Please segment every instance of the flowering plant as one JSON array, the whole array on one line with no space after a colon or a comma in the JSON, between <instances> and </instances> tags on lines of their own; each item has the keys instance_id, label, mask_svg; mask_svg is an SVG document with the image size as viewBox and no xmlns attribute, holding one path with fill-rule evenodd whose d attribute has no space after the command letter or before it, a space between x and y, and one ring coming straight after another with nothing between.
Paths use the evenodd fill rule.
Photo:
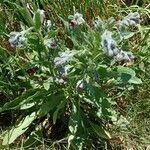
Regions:
<instances>
[{"instance_id":1,"label":"flowering plant","mask_svg":"<svg viewBox=\"0 0 150 150\"><path fill-rule=\"evenodd\" d=\"M110 18L104 21L98 17L94 22L94 28L87 25L83 15L77 12L73 16L69 16L69 21L65 18L58 17L63 23L65 34L60 36L60 29L53 26L53 22L46 18L46 12L37 8L27 9L22 8L22 5L17 7L22 9L28 16L24 15L22 20L23 24L26 29L20 32L11 32L9 36L9 44L18 51L24 51L16 54L16 59L19 61L15 63L15 68L17 68L12 75L13 79L17 79L22 86L20 87L23 92L19 93L19 89L15 96L0 109L0 113L7 110L18 110L23 111L22 119L18 127L12 127L5 135L3 142L4 145L12 143L19 136L25 132L30 126L34 122L41 119L42 117L46 117L53 122L53 125L57 124L59 119L66 127L64 136L66 137L68 144L68 148L72 147L76 149L82 149L84 144L91 143L95 138L106 139L110 139L111 135L107 132L105 124L111 123L116 125L118 120L117 113L113 108L116 104L114 91L129 89L130 91L132 85L133 87L143 82L136 76L135 71L131 68L122 66L120 63L134 61L135 57L133 54L131 49L127 51L122 44L124 39L123 34L126 30L127 26L137 25L139 22L139 14L136 12L130 14L118 23L114 18ZM26 18L30 19L29 23L23 22ZM69 41L72 45L71 47L66 44ZM113 26L108 31L109 25ZM36 125L35 129L41 130ZM126 27L124 30L120 29L124 26ZM120 28L116 28L119 24ZM28 138L32 138L30 134Z\"/></svg>"}]
</instances>

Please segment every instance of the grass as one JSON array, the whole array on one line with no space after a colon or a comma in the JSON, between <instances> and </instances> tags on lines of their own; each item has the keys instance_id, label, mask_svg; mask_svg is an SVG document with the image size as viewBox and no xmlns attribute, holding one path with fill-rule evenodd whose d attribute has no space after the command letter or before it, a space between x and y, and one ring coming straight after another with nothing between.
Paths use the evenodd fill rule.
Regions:
<instances>
[{"instance_id":1,"label":"grass","mask_svg":"<svg viewBox=\"0 0 150 150\"><path fill-rule=\"evenodd\" d=\"M64 29L59 17L66 18L70 15L72 15L77 11L83 14L85 19L88 24L92 29L92 19L99 15L103 19L107 19L112 16L116 19L120 19L121 14L128 14L128 12L137 10L141 12L142 18L142 26L139 31L141 34L130 41L132 46L134 44L134 51L138 54L136 62L133 67L138 75L142 80L142 85L135 86L133 91L132 86L128 90L128 88L122 91L120 90L117 94L117 98L115 99L117 103L116 110L128 120L128 124L126 128L119 127L108 123L108 127L112 134L112 139L108 140L101 140L101 138L96 138L97 142L91 144L89 149L118 149L122 150L125 149L129 150L131 149L148 150L150 147L150 131L149 127L150 123L150 74L150 69L149 36L149 31L150 27L147 20L149 20L149 1L145 1L141 4L137 1L132 1L132 4L140 4L138 6L132 5L129 1L125 3L122 1L97 1L99 0L92 1L84 0L80 1L78 0L74 1L68 0L61 1L59 0L55 0L52 2L49 0L36 1L38 6L46 11L46 17L49 18L56 23L56 26L59 26L59 30ZM15 70L16 66L21 68L22 64L18 61L14 60L16 59L15 54L20 55L22 52L21 51L17 52L8 45L7 39L9 38L5 35L14 30L17 31L21 29L17 25L20 20L24 21L24 18L18 14L17 10L13 8L11 4L5 5L8 3L1 2L0 5L0 53L2 58L7 58L8 55L11 55L13 59L10 59L7 63L5 60L1 59L3 64L3 68L5 71L1 76L0 87L0 92L6 93L6 98L0 95L0 106L2 107L6 100L9 101L12 97L16 97L21 95L21 91L14 90L14 88L19 89L21 87L20 83L15 80L11 80L11 78L5 78L5 74L7 74L7 68L5 69L5 66L10 66L11 71L15 74ZM67 129L65 125L61 122L57 124L53 125L51 119L47 120L48 116L46 117L39 121L39 122L35 120L34 125L41 130L34 132L31 127L28 131L29 133L32 131L38 143L37 145L31 145L30 148L39 150L54 149L67 149L67 142L66 138L63 138ZM24 147L24 143L26 140L26 134L24 134L10 146L3 146L2 144L3 136L4 132L9 126L14 124L14 120L17 120L17 117L21 117L24 113L22 112L12 111L10 112L3 117L1 117L3 113L0 113L0 125L2 124L0 135L0 149L22 149L29 149ZM4 124L2 122L5 117L9 118L8 114L9 114L12 119L11 123L7 125L7 120ZM50 129L51 134L47 134ZM88 109L87 105L83 106ZM4 49L6 53L2 53ZM16 3L21 3L17 0ZM61 138L60 132L63 136ZM12 90L15 93L11 93ZM121 92L121 98L119 95ZM67 113L71 113L68 110Z\"/></svg>"}]
</instances>

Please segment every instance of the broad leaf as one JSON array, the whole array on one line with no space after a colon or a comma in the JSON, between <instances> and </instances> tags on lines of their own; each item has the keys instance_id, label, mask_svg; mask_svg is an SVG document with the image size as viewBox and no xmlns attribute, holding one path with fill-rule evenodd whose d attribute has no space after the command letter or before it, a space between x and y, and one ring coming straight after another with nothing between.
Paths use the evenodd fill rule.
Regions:
<instances>
[{"instance_id":1,"label":"broad leaf","mask_svg":"<svg viewBox=\"0 0 150 150\"><path fill-rule=\"evenodd\" d=\"M128 74L132 76L135 76L136 75L134 70L130 68L121 66L118 66L117 68L117 72L120 74L125 73L123 74Z\"/></svg>"},{"instance_id":2,"label":"broad leaf","mask_svg":"<svg viewBox=\"0 0 150 150\"><path fill-rule=\"evenodd\" d=\"M69 122L69 129L72 134L75 134L77 131L79 121L78 123L78 121L79 119L77 107L75 104L73 104L72 109L72 110Z\"/></svg>"},{"instance_id":3,"label":"broad leaf","mask_svg":"<svg viewBox=\"0 0 150 150\"><path fill-rule=\"evenodd\" d=\"M16 141L16 137L17 138L21 135L28 129L29 125L33 122L36 117L36 113L34 111L33 113L27 116L16 126L12 127L12 129L8 131L4 137L3 141L3 145L12 144L10 143L14 142L15 139Z\"/></svg>"},{"instance_id":4,"label":"broad leaf","mask_svg":"<svg viewBox=\"0 0 150 150\"><path fill-rule=\"evenodd\" d=\"M23 103L23 100L26 100L32 97L36 94L37 90L28 90L28 91L22 94L22 95L11 101L6 103L5 104L0 111L1 112L6 110L13 109L20 106L20 103Z\"/></svg>"},{"instance_id":5,"label":"broad leaf","mask_svg":"<svg viewBox=\"0 0 150 150\"><path fill-rule=\"evenodd\" d=\"M33 102L32 103L28 103L21 106L20 107L21 111L22 110L28 109L32 107L37 103Z\"/></svg>"},{"instance_id":6,"label":"broad leaf","mask_svg":"<svg viewBox=\"0 0 150 150\"><path fill-rule=\"evenodd\" d=\"M118 80L122 79L120 80L124 83L141 84L142 83L141 78L140 80L137 76L136 78L136 74L135 71L130 68L126 67L119 66L117 70L118 74L119 72L119 76Z\"/></svg>"},{"instance_id":7,"label":"broad leaf","mask_svg":"<svg viewBox=\"0 0 150 150\"><path fill-rule=\"evenodd\" d=\"M138 84L142 84L141 78L140 80L139 78L135 76L133 77L129 80L129 83Z\"/></svg>"},{"instance_id":8,"label":"broad leaf","mask_svg":"<svg viewBox=\"0 0 150 150\"><path fill-rule=\"evenodd\" d=\"M128 39L134 36L135 33L133 32L121 32L121 36L122 35L124 39Z\"/></svg>"}]
</instances>

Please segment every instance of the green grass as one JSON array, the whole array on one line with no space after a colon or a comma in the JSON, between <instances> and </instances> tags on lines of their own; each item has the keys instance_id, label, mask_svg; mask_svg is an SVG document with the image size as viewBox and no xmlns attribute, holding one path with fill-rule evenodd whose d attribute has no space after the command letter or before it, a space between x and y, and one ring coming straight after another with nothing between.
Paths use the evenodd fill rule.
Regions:
<instances>
[{"instance_id":1,"label":"green grass","mask_svg":"<svg viewBox=\"0 0 150 150\"><path fill-rule=\"evenodd\" d=\"M32 4L34 10L38 7L46 11L46 17L56 23L53 31L49 33L49 36L54 36L59 37L60 44L59 46L60 50L66 48L65 42L71 43L75 43L74 47L78 50L83 51L77 60L81 63L73 62L78 68L71 77L71 83L67 88L47 85L49 74L57 74L56 69L48 61L52 61L54 56L56 56L55 51L49 59L48 54L43 45L44 38L40 35L44 34L39 29L34 29L35 34L30 37L31 46L26 49L12 49L8 42L8 36L11 31L19 31L20 27L19 22L21 21L29 27L33 26L32 16L24 9L15 7L24 5L26 1L12 0L7 2L0 1L0 73L0 92L6 96L0 95L0 112L3 108L7 109L5 117L10 117L10 124L4 123L4 127L0 127L0 149L35 149L39 150L52 149L62 149L67 150L68 142L67 135L69 131L68 127L72 127L73 132L80 138L75 140L71 149L76 149L76 145L80 147L80 144L85 144L85 149L128 149L147 150L150 145L150 131L149 127L150 123L150 57L149 47L150 27L147 21L150 19L149 2L145 0L142 4L137 1L132 1L132 6L116 0L105 1L103 0L74 0L54 0L53 2L49 0L39 0ZM114 114L113 108L117 112L118 116L123 115L127 120L125 128L121 126L113 124L108 119L111 115L106 111L101 117L97 117L96 111L96 107L85 101L80 103L80 99L84 99L85 94L77 93L73 92L75 80L80 79L83 73L89 81L90 68L97 66L90 63L94 60L100 67L100 73L104 71L103 75L109 78L105 73L109 70L111 75L115 76L116 70L115 66L109 65L110 61L99 53L99 36L100 32L93 30L93 18L98 16L104 20L113 17L118 20L128 13L136 11L140 11L142 23L138 30L132 29L133 33L135 30L137 35L129 39L128 45L136 55L137 59L129 68L133 69L138 77L142 80L142 84L138 85L128 84L124 87L118 84L118 88L114 92L113 79L108 80L104 77L100 84L102 89L93 88L97 96L101 96L105 98L104 108L108 108ZM28 130L19 137L16 141L9 145L3 146L2 143L6 130L17 125L20 120L28 116L30 120L25 122L27 123L33 119L29 116L34 112L40 113L40 117L35 119ZM73 32L68 33L66 22L68 21L68 16L73 15L76 11L82 13L88 25L82 27L77 33ZM18 108L22 107L21 102L28 101L40 103L33 108L19 110ZM40 66L40 70L35 77L32 77L25 71L35 65ZM109 131L113 138L109 140L104 139L109 135L104 133L103 127ZM102 90L108 94L112 93L112 96L107 97ZM12 105L5 102L10 102L15 99L16 101ZM90 127L93 122L96 125L94 129ZM79 127L77 127L75 122L79 122ZM36 144L31 142L36 138ZM31 139L26 142L28 135ZM36 89L37 84L42 87ZM31 60L31 54L35 56ZM79 132L76 132L76 128L79 128ZM34 59L37 54L38 60ZM111 103L116 102L114 107ZM104 70L106 65L108 70ZM50 98L52 102L47 102ZM10 116L6 116L8 111ZM9 2L15 2L15 5ZM55 102L61 98L61 101ZM42 53L45 53L44 58ZM126 65L124 64L116 64L119 65ZM48 67L51 70L48 72ZM95 134L95 129L98 134ZM140 4L138 6L133 4ZM26 145L30 146L25 148ZM17 78L18 74L20 78ZM32 137L30 134L32 131ZM30 70L32 75L32 70ZM50 88L50 90L45 89ZM90 97L85 97L87 99ZM54 114L56 115L54 119Z\"/></svg>"}]
</instances>

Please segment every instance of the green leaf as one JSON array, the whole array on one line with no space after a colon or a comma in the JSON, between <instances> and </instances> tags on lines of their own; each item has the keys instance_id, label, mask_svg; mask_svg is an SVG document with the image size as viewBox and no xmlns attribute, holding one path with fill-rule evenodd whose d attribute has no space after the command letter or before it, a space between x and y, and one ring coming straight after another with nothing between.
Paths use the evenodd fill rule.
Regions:
<instances>
[{"instance_id":1,"label":"green leaf","mask_svg":"<svg viewBox=\"0 0 150 150\"><path fill-rule=\"evenodd\" d=\"M137 76L136 78L136 74L134 70L130 68L126 67L119 66L117 70L117 72L118 72L123 83L128 83L137 84L141 84L142 83L141 78L140 80Z\"/></svg>"},{"instance_id":2,"label":"green leaf","mask_svg":"<svg viewBox=\"0 0 150 150\"><path fill-rule=\"evenodd\" d=\"M15 3L13 3L17 9L19 13L20 13L24 20L28 25L29 27L30 25L30 27L34 25L33 22L33 20L29 11L25 6L24 8L20 6Z\"/></svg>"},{"instance_id":3,"label":"green leaf","mask_svg":"<svg viewBox=\"0 0 150 150\"><path fill-rule=\"evenodd\" d=\"M29 103L21 105L20 108L22 110L28 109L34 106L35 104L35 102L31 102L33 103Z\"/></svg>"},{"instance_id":4,"label":"green leaf","mask_svg":"<svg viewBox=\"0 0 150 150\"><path fill-rule=\"evenodd\" d=\"M97 108L101 108L101 104L102 100L103 99L107 96L106 95L103 90L104 89L100 89L102 88L98 86L100 85L95 85L97 84L93 85L89 83L88 85L87 83L87 95L86 93L87 98L91 99L93 101L91 101Z\"/></svg>"},{"instance_id":5,"label":"green leaf","mask_svg":"<svg viewBox=\"0 0 150 150\"><path fill-rule=\"evenodd\" d=\"M61 16L58 16L58 18L62 21L64 25L67 30L68 32L69 30L69 26L68 22L64 20Z\"/></svg>"},{"instance_id":6,"label":"green leaf","mask_svg":"<svg viewBox=\"0 0 150 150\"><path fill-rule=\"evenodd\" d=\"M121 66L118 66L117 68L117 72L120 74L125 73L123 74L128 74L132 76L135 76L136 75L134 70L130 68Z\"/></svg>"},{"instance_id":7,"label":"green leaf","mask_svg":"<svg viewBox=\"0 0 150 150\"><path fill-rule=\"evenodd\" d=\"M46 97L45 102L46 103L43 103L38 113L38 116L41 116L39 117L44 116L50 111L57 107L62 99L62 98L64 95L64 93L62 92L60 93L51 95Z\"/></svg>"},{"instance_id":8,"label":"green leaf","mask_svg":"<svg viewBox=\"0 0 150 150\"><path fill-rule=\"evenodd\" d=\"M64 108L66 103L66 99L63 99L57 107L57 108L53 115L53 124L55 124L58 116L58 112L63 108Z\"/></svg>"},{"instance_id":9,"label":"green leaf","mask_svg":"<svg viewBox=\"0 0 150 150\"><path fill-rule=\"evenodd\" d=\"M114 115L111 113L115 110L111 107L113 106L115 102L113 102L113 100L109 98L105 98L103 99L102 100L101 105L101 109L104 116L110 118L112 118L110 117Z\"/></svg>"},{"instance_id":10,"label":"green leaf","mask_svg":"<svg viewBox=\"0 0 150 150\"><path fill-rule=\"evenodd\" d=\"M142 84L141 78L140 80L139 78L135 76L133 77L129 80L129 83L136 84Z\"/></svg>"},{"instance_id":11,"label":"green leaf","mask_svg":"<svg viewBox=\"0 0 150 150\"><path fill-rule=\"evenodd\" d=\"M69 129L72 134L76 134L79 122L79 117L78 112L77 108L78 109L76 105L73 103L72 108L71 114L69 122Z\"/></svg>"},{"instance_id":12,"label":"green leaf","mask_svg":"<svg viewBox=\"0 0 150 150\"><path fill-rule=\"evenodd\" d=\"M82 149L83 145L85 145L85 139L87 134L87 130L85 126L84 125L84 121L86 125L87 121L86 123L87 120L86 119L84 120L83 118L84 114L80 108L80 104L79 97L77 96L72 103L72 109L69 122L69 127L70 133L68 139L68 149ZM83 113L83 117L82 115Z\"/></svg>"},{"instance_id":13,"label":"green leaf","mask_svg":"<svg viewBox=\"0 0 150 150\"><path fill-rule=\"evenodd\" d=\"M27 130L30 124L34 121L36 117L36 113L34 111L33 113L27 116L16 126L12 127L12 129L6 133L6 135L4 136L3 143L1 144L6 145L11 144L15 140Z\"/></svg>"},{"instance_id":14,"label":"green leaf","mask_svg":"<svg viewBox=\"0 0 150 150\"><path fill-rule=\"evenodd\" d=\"M40 29L41 27L41 19L40 12L38 11L36 12L35 13L33 18L34 24L36 29Z\"/></svg>"},{"instance_id":15,"label":"green leaf","mask_svg":"<svg viewBox=\"0 0 150 150\"><path fill-rule=\"evenodd\" d=\"M105 66L99 65L98 67L98 71L97 69L99 76L100 74L100 78L103 79L107 78L110 74L109 73L107 69L107 66Z\"/></svg>"},{"instance_id":16,"label":"green leaf","mask_svg":"<svg viewBox=\"0 0 150 150\"><path fill-rule=\"evenodd\" d=\"M68 148L69 150L72 140L76 137L74 135L70 134L68 137Z\"/></svg>"},{"instance_id":17,"label":"green leaf","mask_svg":"<svg viewBox=\"0 0 150 150\"><path fill-rule=\"evenodd\" d=\"M30 99L36 95L37 94L37 90L33 89L35 90L29 90L26 92L22 94L22 95L11 101L6 103L5 104L1 110L0 111L1 112L6 110L13 109L19 107L21 103L24 104L23 101L26 101Z\"/></svg>"},{"instance_id":18,"label":"green leaf","mask_svg":"<svg viewBox=\"0 0 150 150\"><path fill-rule=\"evenodd\" d=\"M71 143L71 146L76 150L82 150L84 145L85 145L85 136L83 139L82 136L76 136ZM71 149L71 148L70 147L70 149Z\"/></svg>"},{"instance_id":19,"label":"green leaf","mask_svg":"<svg viewBox=\"0 0 150 150\"><path fill-rule=\"evenodd\" d=\"M133 37L135 33L133 32L122 32L121 35L122 35L124 39L128 39L132 37L132 35Z\"/></svg>"},{"instance_id":20,"label":"green leaf","mask_svg":"<svg viewBox=\"0 0 150 150\"><path fill-rule=\"evenodd\" d=\"M144 62L140 62L139 67L140 70L144 72L145 72L145 66Z\"/></svg>"},{"instance_id":21,"label":"green leaf","mask_svg":"<svg viewBox=\"0 0 150 150\"><path fill-rule=\"evenodd\" d=\"M126 83L130 81L128 80L130 80L132 76L130 74L122 73L121 75L121 79L123 83Z\"/></svg>"},{"instance_id":22,"label":"green leaf","mask_svg":"<svg viewBox=\"0 0 150 150\"><path fill-rule=\"evenodd\" d=\"M101 126L99 126L91 122L90 123L90 124L93 130L100 138L109 139L111 138L110 134Z\"/></svg>"},{"instance_id":23,"label":"green leaf","mask_svg":"<svg viewBox=\"0 0 150 150\"><path fill-rule=\"evenodd\" d=\"M48 91L50 87L50 82L45 82L44 85L43 83L44 89Z\"/></svg>"}]
</instances>

